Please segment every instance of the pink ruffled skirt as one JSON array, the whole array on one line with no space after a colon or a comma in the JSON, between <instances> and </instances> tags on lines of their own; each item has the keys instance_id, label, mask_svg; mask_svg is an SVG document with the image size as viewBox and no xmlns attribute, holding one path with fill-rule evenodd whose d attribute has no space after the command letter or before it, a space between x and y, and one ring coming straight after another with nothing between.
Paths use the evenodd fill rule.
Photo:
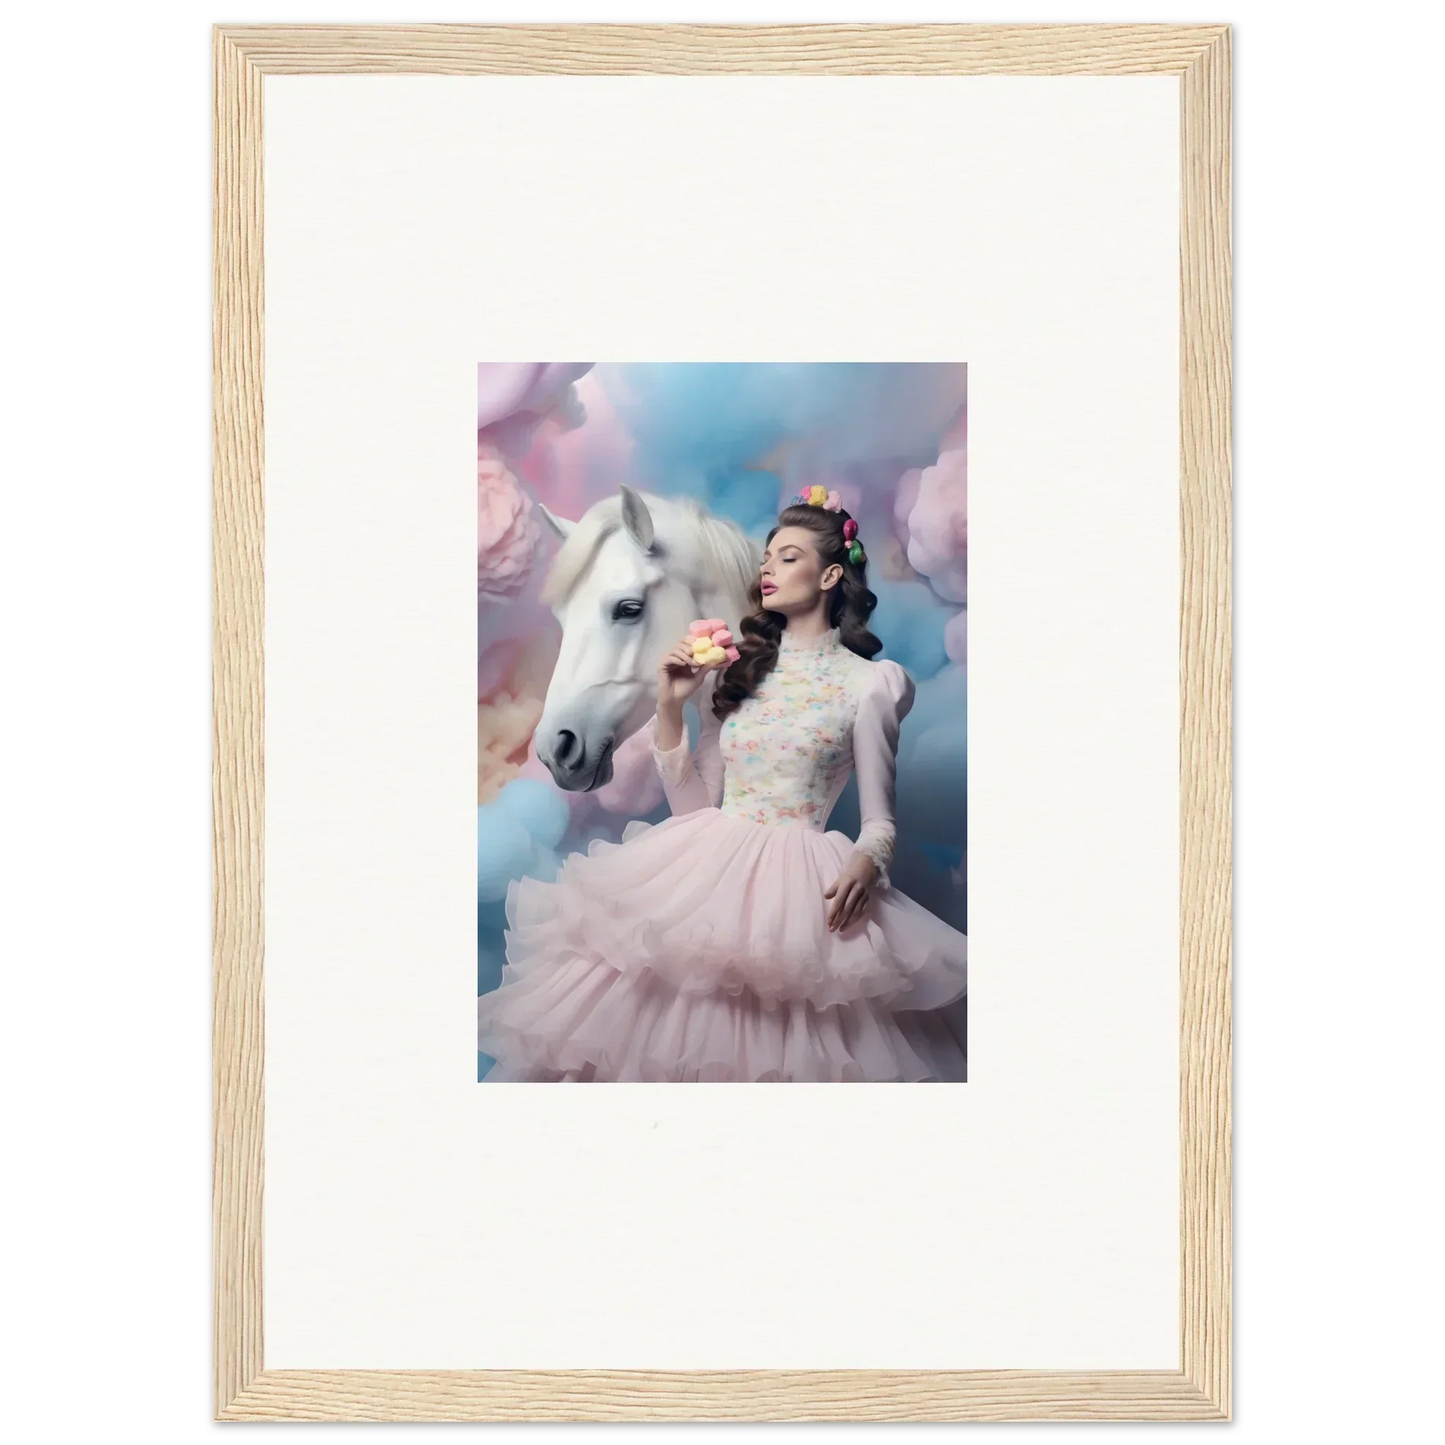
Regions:
<instances>
[{"instance_id":1,"label":"pink ruffled skirt","mask_svg":"<svg viewBox=\"0 0 1445 1445\"><path fill-rule=\"evenodd\" d=\"M851 838L797 824L771 825L706 808L651 824L631 824L622 843L599 840L566 858L555 882L526 878L510 883L506 900L506 963L499 988L478 1000L479 1049L497 1059L487 1081L909 1081L966 1079L967 938L893 886L875 892L863 915L843 931L828 931L825 892L854 851Z\"/></svg>"}]
</instances>

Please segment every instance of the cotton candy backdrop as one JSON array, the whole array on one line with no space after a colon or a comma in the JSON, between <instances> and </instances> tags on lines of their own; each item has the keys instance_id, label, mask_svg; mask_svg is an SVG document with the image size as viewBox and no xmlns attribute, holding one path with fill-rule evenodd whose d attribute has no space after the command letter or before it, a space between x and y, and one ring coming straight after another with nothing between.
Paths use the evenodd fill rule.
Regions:
<instances>
[{"instance_id":1,"label":"cotton candy backdrop","mask_svg":"<svg viewBox=\"0 0 1445 1445\"><path fill-rule=\"evenodd\" d=\"M962 364L696 364L482 363L478 369L478 991L498 986L503 959L503 898L511 878L554 876L562 857L599 837L617 841L629 819L668 816L659 778L639 735L617 751L613 782L589 795L556 789L531 744L561 636L554 616L536 597L557 545L533 503L574 519L624 481L647 491L694 497L761 540L792 493L815 482L838 490L868 550L870 585L879 598L872 629L917 682L916 703L903 725L899 749L896 884L945 920L966 930L966 812L967 464L966 367ZM856 784L848 783L829 825L853 833L858 825ZM479 1054L479 1077L491 1064Z\"/></svg>"}]
</instances>

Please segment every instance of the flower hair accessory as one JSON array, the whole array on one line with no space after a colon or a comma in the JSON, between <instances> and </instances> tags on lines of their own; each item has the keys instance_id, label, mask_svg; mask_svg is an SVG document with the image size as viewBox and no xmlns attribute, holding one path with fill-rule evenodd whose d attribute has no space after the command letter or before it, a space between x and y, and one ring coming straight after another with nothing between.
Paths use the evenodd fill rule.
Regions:
<instances>
[{"instance_id":1,"label":"flower hair accessory","mask_svg":"<svg viewBox=\"0 0 1445 1445\"><path fill-rule=\"evenodd\" d=\"M694 621L690 626L688 640L692 649L694 663L701 666L710 666L724 661L735 662L741 656L733 641L732 634L726 625L725 619L713 618Z\"/></svg>"},{"instance_id":2,"label":"flower hair accessory","mask_svg":"<svg viewBox=\"0 0 1445 1445\"><path fill-rule=\"evenodd\" d=\"M836 490L828 490L818 484L797 492L792 499L792 504L819 506L835 512L842 510L840 495ZM866 562L866 553L857 538L857 522L849 517L843 524L843 535L847 546L846 555L855 566Z\"/></svg>"},{"instance_id":3,"label":"flower hair accessory","mask_svg":"<svg viewBox=\"0 0 1445 1445\"><path fill-rule=\"evenodd\" d=\"M841 497L836 490L830 490L818 485L813 485L798 492L792 499L792 503L817 506L836 512L842 509Z\"/></svg>"}]
</instances>

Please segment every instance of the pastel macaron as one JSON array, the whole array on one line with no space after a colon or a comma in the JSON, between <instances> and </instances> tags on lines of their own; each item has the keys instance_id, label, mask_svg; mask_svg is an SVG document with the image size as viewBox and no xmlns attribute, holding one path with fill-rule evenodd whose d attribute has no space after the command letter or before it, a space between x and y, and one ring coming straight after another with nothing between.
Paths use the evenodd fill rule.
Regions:
<instances>
[{"instance_id":1,"label":"pastel macaron","mask_svg":"<svg viewBox=\"0 0 1445 1445\"><path fill-rule=\"evenodd\" d=\"M690 626L688 634L695 664L705 666L736 661L740 655L724 619L714 618L694 621Z\"/></svg>"}]
</instances>

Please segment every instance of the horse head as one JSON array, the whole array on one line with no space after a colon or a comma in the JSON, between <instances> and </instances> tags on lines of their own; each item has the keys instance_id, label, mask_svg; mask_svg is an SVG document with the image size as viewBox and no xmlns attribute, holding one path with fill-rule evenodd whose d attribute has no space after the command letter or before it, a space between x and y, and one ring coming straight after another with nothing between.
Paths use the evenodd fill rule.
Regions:
<instances>
[{"instance_id":1,"label":"horse head","mask_svg":"<svg viewBox=\"0 0 1445 1445\"><path fill-rule=\"evenodd\" d=\"M543 505L538 510L563 541L541 592L562 625L561 647L535 736L537 754L562 789L588 792L611 781L614 751L623 740L643 727L656 710L656 670L663 655L701 617L723 617L734 630L748 607L748 590L758 574L759 549L735 524L714 516L695 501L643 494L624 484L617 495L597 502L575 522L558 517Z\"/></svg>"}]
</instances>

